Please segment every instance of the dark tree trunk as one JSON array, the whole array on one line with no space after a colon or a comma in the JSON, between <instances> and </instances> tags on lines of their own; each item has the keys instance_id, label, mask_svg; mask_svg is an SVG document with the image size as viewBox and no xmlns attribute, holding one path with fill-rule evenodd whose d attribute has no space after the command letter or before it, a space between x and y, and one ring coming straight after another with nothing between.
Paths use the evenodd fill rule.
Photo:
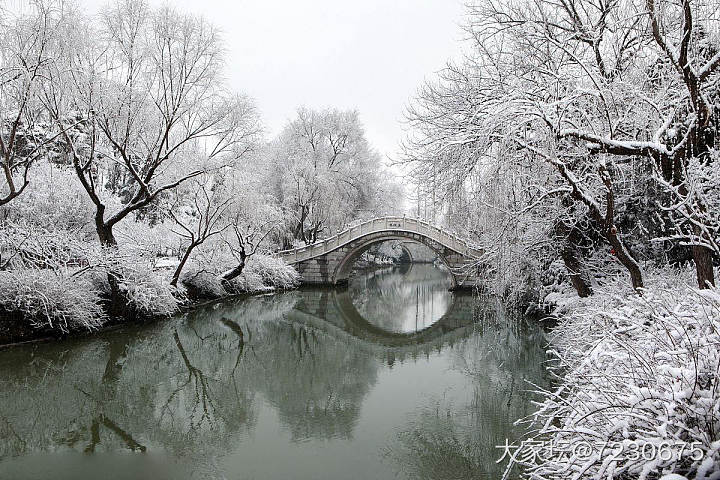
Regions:
<instances>
[{"instance_id":1,"label":"dark tree trunk","mask_svg":"<svg viewBox=\"0 0 720 480\"><path fill-rule=\"evenodd\" d=\"M111 315L127 317L132 314L129 310L124 296L120 290L117 273L110 270L107 274L107 278L110 289L110 295L108 307ZM95 216L96 231L102 246L105 247L117 248L117 243L112 230L112 225L108 225L104 220L105 205L97 205Z\"/></svg>"},{"instance_id":2,"label":"dark tree trunk","mask_svg":"<svg viewBox=\"0 0 720 480\"><path fill-rule=\"evenodd\" d=\"M683 199L688 195L685 171L689 158L694 157L707 158L708 153L715 145L715 134L712 120L713 110L705 107L696 84L696 89L691 91L691 99L693 107L698 113L697 127L688 132L689 138L686 148L682 149L673 157L669 156L656 159L661 169L663 179L678 188L678 192ZM704 289L715 286L713 258L713 251L698 245L694 245L690 249L696 268L696 276L699 288ZM694 235L702 235L702 233L696 230ZM700 210L704 209L705 205L699 205ZM697 108L699 104L703 104L701 108Z\"/></svg>"},{"instance_id":3,"label":"dark tree trunk","mask_svg":"<svg viewBox=\"0 0 720 480\"><path fill-rule=\"evenodd\" d=\"M633 289L637 290L644 287L642 272L639 265L628 250L618 234L617 228L613 226L606 231L606 238L614 250L617 257L623 266L627 269L630 274Z\"/></svg>"},{"instance_id":4,"label":"dark tree trunk","mask_svg":"<svg viewBox=\"0 0 720 480\"><path fill-rule=\"evenodd\" d=\"M97 205L96 208L95 218L96 230L98 234L101 245L115 247L117 243L112 230L113 226L106 223L104 219L105 207L104 205Z\"/></svg>"},{"instance_id":5,"label":"dark tree trunk","mask_svg":"<svg viewBox=\"0 0 720 480\"><path fill-rule=\"evenodd\" d=\"M576 291L579 297L587 297L593 294L593 291L589 280L583 270L583 266L580 257L580 253L574 246L567 244L563 250L561 255L567 270L568 270L571 283L573 287Z\"/></svg>"},{"instance_id":6,"label":"dark tree trunk","mask_svg":"<svg viewBox=\"0 0 720 480\"><path fill-rule=\"evenodd\" d=\"M692 251L692 255L695 262L697 280L699 288L704 289L716 286L715 284L713 258L713 254L711 250L705 247L697 245L691 247Z\"/></svg>"},{"instance_id":7,"label":"dark tree trunk","mask_svg":"<svg viewBox=\"0 0 720 480\"><path fill-rule=\"evenodd\" d=\"M194 241L188 247L185 252L182 258L173 275L170 285L176 286L179 279L182 271L185 265L190 257L191 253L197 245Z\"/></svg>"},{"instance_id":8,"label":"dark tree trunk","mask_svg":"<svg viewBox=\"0 0 720 480\"><path fill-rule=\"evenodd\" d=\"M317 222L316 224L311 227L306 244L310 245L316 242L320 233L324 230L324 227L322 226L322 222Z\"/></svg>"},{"instance_id":9,"label":"dark tree trunk","mask_svg":"<svg viewBox=\"0 0 720 480\"><path fill-rule=\"evenodd\" d=\"M97 228L97 232L99 236L100 242L103 246L110 246L112 247L117 246L117 242L112 231L112 227L103 226Z\"/></svg>"},{"instance_id":10,"label":"dark tree trunk","mask_svg":"<svg viewBox=\"0 0 720 480\"><path fill-rule=\"evenodd\" d=\"M108 311L111 316L135 320L135 313L132 308L128 305L127 298L120 287L118 272L112 271L107 272L107 280L110 288L110 292L108 300Z\"/></svg>"},{"instance_id":11,"label":"dark tree trunk","mask_svg":"<svg viewBox=\"0 0 720 480\"><path fill-rule=\"evenodd\" d=\"M304 223L307 218L308 214L308 208L305 206L300 206L300 215L294 233L294 238L297 240L305 241Z\"/></svg>"},{"instance_id":12,"label":"dark tree trunk","mask_svg":"<svg viewBox=\"0 0 720 480\"><path fill-rule=\"evenodd\" d=\"M568 272L571 284L576 291L579 297L587 297L593 294L593 292L590 281L585 271L582 261L582 254L579 246L583 239L581 230L575 225L571 226L562 221L557 221L554 227L555 235L561 239L562 245L561 257ZM568 207L573 203L569 197L565 197L562 201L563 206Z\"/></svg>"},{"instance_id":13,"label":"dark tree trunk","mask_svg":"<svg viewBox=\"0 0 720 480\"><path fill-rule=\"evenodd\" d=\"M245 267L247 255L243 251L240 254L240 260L237 266L226 272L222 275L221 279L223 283L229 282L240 275Z\"/></svg>"}]
</instances>

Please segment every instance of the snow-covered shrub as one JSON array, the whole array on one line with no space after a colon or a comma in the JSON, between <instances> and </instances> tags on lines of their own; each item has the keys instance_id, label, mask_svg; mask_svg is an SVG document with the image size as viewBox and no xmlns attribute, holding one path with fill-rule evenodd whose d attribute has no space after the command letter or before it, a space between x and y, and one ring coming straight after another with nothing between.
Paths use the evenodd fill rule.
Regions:
<instances>
[{"instance_id":1,"label":"snow-covered shrub","mask_svg":"<svg viewBox=\"0 0 720 480\"><path fill-rule=\"evenodd\" d=\"M81 185L75 180L75 174L70 168L42 162L33 166L32 180L26 191L15 199L9 204L0 208L0 220L16 223L27 223L51 230L71 230L75 232L92 233L93 220L91 202Z\"/></svg>"},{"instance_id":2,"label":"snow-covered shrub","mask_svg":"<svg viewBox=\"0 0 720 480\"><path fill-rule=\"evenodd\" d=\"M189 296L196 298L217 298L231 294L249 293L266 291L274 288L281 289L288 289L297 287L300 277L296 270L281 259L274 256L258 253L248 258L247 263L239 276L228 282L222 282L221 277L222 273L234 266L237 260L229 255L218 254L210 256L202 256L196 261L189 265L181 276L181 282L188 292Z\"/></svg>"},{"instance_id":3,"label":"snow-covered shrub","mask_svg":"<svg viewBox=\"0 0 720 480\"><path fill-rule=\"evenodd\" d=\"M72 331L97 329L105 323L106 317L101 306L101 299L99 293L88 279L81 276L75 277L55 273L46 269L20 269L0 271L0 310L3 314L0 318L9 317L0 322L11 322L19 319L32 328L50 332L66 333ZM24 325L5 325L0 330L23 330Z\"/></svg>"},{"instance_id":4,"label":"snow-covered shrub","mask_svg":"<svg viewBox=\"0 0 720 480\"><path fill-rule=\"evenodd\" d=\"M135 312L142 316L153 317L165 317L170 316L178 312L181 301L179 292L169 284L169 280L162 277L150 269L124 269L118 279L118 287L128 306Z\"/></svg>"},{"instance_id":5,"label":"snow-covered shrub","mask_svg":"<svg viewBox=\"0 0 720 480\"><path fill-rule=\"evenodd\" d=\"M261 254L256 254L250 258L244 272L242 273L255 274L259 276L263 285L281 289L287 289L297 287L300 281L300 277L297 271L292 267L279 258L271 255Z\"/></svg>"},{"instance_id":6,"label":"snow-covered shrub","mask_svg":"<svg viewBox=\"0 0 720 480\"><path fill-rule=\"evenodd\" d=\"M100 249L96 242L90 242L85 240L75 232L59 229L50 230L29 222L0 221L0 268L36 268L58 270L73 268L97 261Z\"/></svg>"},{"instance_id":7,"label":"snow-covered shrub","mask_svg":"<svg viewBox=\"0 0 720 480\"><path fill-rule=\"evenodd\" d=\"M226 288L231 294L247 293L251 293L271 290L271 287L269 287L264 284L262 276L257 272L251 269L246 266L241 275L224 284Z\"/></svg>"},{"instance_id":8,"label":"snow-covered shrub","mask_svg":"<svg viewBox=\"0 0 720 480\"><path fill-rule=\"evenodd\" d=\"M523 257L514 252L503 252L501 256L488 255L487 260L488 264L481 263L482 285L494 294L503 299L505 305L524 310L526 315L535 315L545 313L552 307L552 300L556 295L572 289L567 280L567 271L562 261L538 257L534 254L529 253ZM507 261L509 265L502 265L503 261Z\"/></svg>"},{"instance_id":9,"label":"snow-covered shrub","mask_svg":"<svg viewBox=\"0 0 720 480\"><path fill-rule=\"evenodd\" d=\"M117 241L121 248L140 248L145 252L154 256L162 256L169 252L176 254L180 248L181 244L176 235L171 232L171 226L164 222L152 226L142 221L131 221L129 218L128 221L119 223L115 231L115 236Z\"/></svg>"},{"instance_id":10,"label":"snow-covered shrub","mask_svg":"<svg viewBox=\"0 0 720 480\"><path fill-rule=\"evenodd\" d=\"M96 288L101 291L105 298L110 298L114 293L110 286L110 277L117 284L117 291L128 310L129 314L143 318L161 317L173 315L178 312L180 304L184 301L183 293L169 284L169 279L164 271L156 270L154 266L155 257L151 254L140 249L135 250L126 248L118 250L106 249L102 263L95 265L89 273Z\"/></svg>"},{"instance_id":11,"label":"snow-covered shrub","mask_svg":"<svg viewBox=\"0 0 720 480\"><path fill-rule=\"evenodd\" d=\"M197 299L201 299L206 298L211 299L223 297L228 293L223 286L220 276L214 273L205 270L193 269L186 269L180 277L180 282L186 289L189 297Z\"/></svg>"},{"instance_id":12,"label":"snow-covered shrub","mask_svg":"<svg viewBox=\"0 0 720 480\"><path fill-rule=\"evenodd\" d=\"M650 282L643 295L628 295L626 282L604 285L594 296L578 301L562 319L556 328L551 346L558 360L561 377L560 386L555 390L546 392L544 401L530 420L536 428L535 434L523 444L515 460L526 468L526 477L535 479L598 478L627 478L654 479L671 474L698 479L720 479L720 313L720 291L702 290L682 285L674 275L666 282Z\"/></svg>"}]
</instances>

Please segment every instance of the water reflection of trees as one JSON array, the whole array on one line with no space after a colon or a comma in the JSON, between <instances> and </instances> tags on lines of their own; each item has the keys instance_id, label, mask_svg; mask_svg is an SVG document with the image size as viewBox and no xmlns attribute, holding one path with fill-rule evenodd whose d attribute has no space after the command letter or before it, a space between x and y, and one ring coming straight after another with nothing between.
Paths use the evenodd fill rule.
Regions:
<instances>
[{"instance_id":1,"label":"water reflection of trees","mask_svg":"<svg viewBox=\"0 0 720 480\"><path fill-rule=\"evenodd\" d=\"M252 379L253 387L277 409L281 422L291 435L291 439L295 441L313 438L351 438L353 429L357 421L362 401L376 380L378 362L371 356L349 344L349 340L339 341L318 330L302 325L280 322L267 324L262 339L249 348L253 361L243 362L242 376Z\"/></svg>"},{"instance_id":2,"label":"water reflection of trees","mask_svg":"<svg viewBox=\"0 0 720 480\"><path fill-rule=\"evenodd\" d=\"M545 369L546 355L544 349L546 341L541 329L512 315L506 315L498 304L495 308L482 310L491 314L477 325L477 333L458 342L451 351L453 369L462 373L470 379L472 388L469 398L447 398L433 399L406 420L384 452L385 459L394 465L399 474L414 479L441 479L460 478L494 479L502 476L505 465L496 463L504 451L495 447L521 438L524 427L514 425L515 421L531 414L534 385L546 386L548 379Z\"/></svg>"},{"instance_id":3,"label":"water reflection of trees","mask_svg":"<svg viewBox=\"0 0 720 480\"><path fill-rule=\"evenodd\" d=\"M516 321L492 314L497 306L487 305L474 309L477 321L449 322L430 343L394 348L371 344L322 319L306 320L309 315L295 309L299 303L316 304L319 312L333 307L305 291L247 299L234 305L207 307L184 318L145 328L106 333L90 339L24 347L0 354L0 457L64 449L92 453L122 450L138 452L163 450L182 463L187 471L200 471L202 477L223 476L220 460L256 429L261 404L270 404L291 440L352 438L364 399L377 380L378 371L386 363L424 357L451 345L449 352L452 368L470 378L472 397L433 399L409 418L385 455L403 472L414 478L474 478L477 473L495 472L496 449L489 447L502 443L513 421L529 413L524 381L542 377L542 339L535 330L518 328Z\"/></svg>"},{"instance_id":4,"label":"water reflection of trees","mask_svg":"<svg viewBox=\"0 0 720 480\"><path fill-rule=\"evenodd\" d=\"M233 450L244 434L254 429L257 418L257 396L262 396L277 409L281 421L293 439L351 437L363 399L375 381L378 362L368 354L312 328L287 322L283 318L298 299L292 294L270 298L253 298L231 306L204 309L186 318L128 334L114 332L89 340L21 348L3 354L0 366L0 457L66 448L85 452L162 449L193 464L193 459L214 458Z\"/></svg>"},{"instance_id":5,"label":"water reflection of trees","mask_svg":"<svg viewBox=\"0 0 720 480\"><path fill-rule=\"evenodd\" d=\"M394 332L402 332L418 330L430 325L446 313L452 302L452 295L448 290L452 284L449 273L430 265L421 264L410 266L389 268L368 272L355 276L349 284L348 291L357 310L366 320L381 328ZM400 268L406 271L400 272Z\"/></svg>"},{"instance_id":6,"label":"water reflection of trees","mask_svg":"<svg viewBox=\"0 0 720 480\"><path fill-rule=\"evenodd\" d=\"M152 335L132 337L115 334L106 336L105 341L73 346L69 353L59 351L49 352L45 349L28 363L41 363L47 372L18 369L16 379L7 378L2 367L2 389L7 398L0 406L0 417L16 434L16 443L0 442L2 456L71 449L88 453L127 450L142 452L152 448L164 450L192 465L201 459L211 459L230 450L237 435L252 428L256 419L254 393L245 389L233 390L234 378L218 379L229 359L221 355L211 358L203 357L192 345L201 340L193 338L197 333L178 324L152 329ZM26 351L27 358L33 351Z\"/></svg>"}]
</instances>

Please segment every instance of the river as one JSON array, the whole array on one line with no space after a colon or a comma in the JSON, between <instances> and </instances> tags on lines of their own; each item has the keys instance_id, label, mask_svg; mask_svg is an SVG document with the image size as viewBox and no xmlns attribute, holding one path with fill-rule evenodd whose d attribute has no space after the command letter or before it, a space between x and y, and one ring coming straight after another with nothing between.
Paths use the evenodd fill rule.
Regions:
<instances>
[{"instance_id":1,"label":"river","mask_svg":"<svg viewBox=\"0 0 720 480\"><path fill-rule=\"evenodd\" d=\"M504 451L496 447L519 437L523 430L513 422L532 413L532 384L546 385L544 334L534 322L508 314L492 299L448 291L449 275L430 265L418 264L361 273L343 290L315 288L250 298L204 307L173 319L146 326L129 326L87 337L0 350L0 479L184 479L188 478L267 479L498 479L505 465L495 463Z\"/></svg>"}]
</instances>

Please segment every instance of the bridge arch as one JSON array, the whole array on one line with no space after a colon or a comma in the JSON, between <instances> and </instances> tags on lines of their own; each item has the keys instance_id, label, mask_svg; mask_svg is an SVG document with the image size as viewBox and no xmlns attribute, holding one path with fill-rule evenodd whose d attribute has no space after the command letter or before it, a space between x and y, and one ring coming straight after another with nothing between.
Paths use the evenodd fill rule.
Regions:
<instances>
[{"instance_id":1,"label":"bridge arch","mask_svg":"<svg viewBox=\"0 0 720 480\"><path fill-rule=\"evenodd\" d=\"M426 245L433 250L449 269L453 278L454 288L472 288L479 278L478 261L483 252L455 234L421 220L403 217L382 217L360 223L334 236L304 247L278 252L279 257L297 269L304 284L337 285L347 282L353 261L374 243L393 239L410 240Z\"/></svg>"},{"instance_id":2,"label":"bridge arch","mask_svg":"<svg viewBox=\"0 0 720 480\"><path fill-rule=\"evenodd\" d=\"M402 241L406 241L410 240L426 246L432 250L447 268L450 273L453 285L453 289L457 289L459 285L457 277L452 271L453 265L449 263L444 256L446 252L444 248L438 246L437 242L433 242L427 237L421 236L418 238L413 237L411 233L398 231L391 234L380 233L369 234L358 238L349 244L349 250L344 257L339 260L332 274L330 283L334 285L347 283L356 260L373 245L386 241L398 240ZM413 255L409 254L411 259Z\"/></svg>"}]
</instances>

